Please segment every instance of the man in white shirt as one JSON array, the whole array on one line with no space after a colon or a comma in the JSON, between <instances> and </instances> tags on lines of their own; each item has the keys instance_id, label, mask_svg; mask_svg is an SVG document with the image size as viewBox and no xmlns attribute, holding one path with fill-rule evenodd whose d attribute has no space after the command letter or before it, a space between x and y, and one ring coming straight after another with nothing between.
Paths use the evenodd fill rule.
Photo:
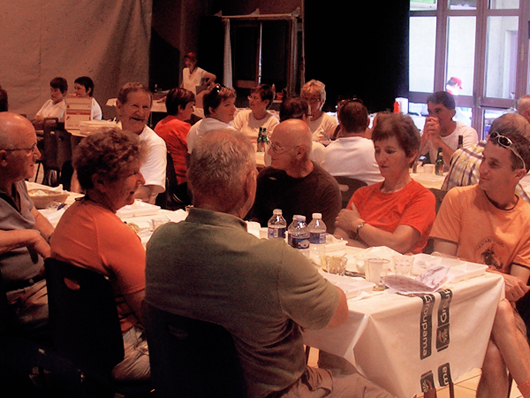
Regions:
<instances>
[{"instance_id":1,"label":"man in white shirt","mask_svg":"<svg viewBox=\"0 0 530 398\"><path fill-rule=\"evenodd\" d=\"M344 100L339 104L338 117L341 128L339 139L331 142L325 149L323 159L320 165L333 176L345 176L363 181L369 185L382 181L382 177L374 156L374 146L372 141L366 137L366 130L369 124L369 117L367 109L361 101L353 99L354 100Z\"/></svg>"},{"instance_id":2,"label":"man in white shirt","mask_svg":"<svg viewBox=\"0 0 530 398\"><path fill-rule=\"evenodd\" d=\"M148 120L152 103L152 97L148 88L140 83L127 83L120 91L117 101L117 110L123 129L139 135L140 140L143 141L146 148L146 158L142 165L140 170L145 180L145 184L136 191L135 197L149 203L154 203L157 194L165 191L167 152L165 142L151 129L146 124Z\"/></svg>"},{"instance_id":3,"label":"man in white shirt","mask_svg":"<svg viewBox=\"0 0 530 398\"><path fill-rule=\"evenodd\" d=\"M463 147L468 147L477 144L478 140L478 135L475 129L453 120L456 113L455 109L456 105L453 95L445 91L438 91L431 95L427 98L429 117L426 118L424 130L422 132L422 139L420 149L420 154L424 154L429 153L431 163L434 163L437 157L438 149L442 148L443 158L447 171L451 157L458 146L459 135L463 136Z\"/></svg>"}]
</instances>

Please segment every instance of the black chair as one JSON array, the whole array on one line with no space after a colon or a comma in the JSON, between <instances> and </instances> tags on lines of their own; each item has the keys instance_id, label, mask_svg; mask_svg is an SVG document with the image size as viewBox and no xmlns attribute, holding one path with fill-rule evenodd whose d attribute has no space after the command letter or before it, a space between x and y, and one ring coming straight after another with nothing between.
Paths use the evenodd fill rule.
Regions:
<instances>
[{"instance_id":1,"label":"black chair","mask_svg":"<svg viewBox=\"0 0 530 398\"><path fill-rule=\"evenodd\" d=\"M342 208L346 208L346 207L354 193L358 189L362 187L367 185L366 183L360 180L352 178L345 176L335 176L336 181L338 182L342 197Z\"/></svg>"},{"instance_id":2,"label":"black chair","mask_svg":"<svg viewBox=\"0 0 530 398\"><path fill-rule=\"evenodd\" d=\"M112 396L117 393L127 396L147 395L152 389L151 382L117 382L111 376L111 371L124 357L123 341L114 294L110 280L105 276L97 272L54 259L48 258L45 263L48 292L50 328L54 346L58 353L69 359L81 369L90 383L89 393Z\"/></svg>"},{"instance_id":3,"label":"black chair","mask_svg":"<svg viewBox=\"0 0 530 398\"><path fill-rule=\"evenodd\" d=\"M168 151L167 155L166 178L165 191L157 195L155 204L164 209L173 210L183 209L192 203L188 195L186 188L178 184L171 154Z\"/></svg>"},{"instance_id":4,"label":"black chair","mask_svg":"<svg viewBox=\"0 0 530 398\"><path fill-rule=\"evenodd\" d=\"M443 190L434 188L430 188L429 190L435 195L436 201L436 206L435 208L437 214L440 207L447 192Z\"/></svg>"},{"instance_id":5,"label":"black chair","mask_svg":"<svg viewBox=\"0 0 530 398\"><path fill-rule=\"evenodd\" d=\"M72 161L71 138L71 134L64 130L64 123L59 123L57 118L45 118L43 122L42 162L44 171L44 175L43 184L51 186L58 186L62 170L64 165Z\"/></svg>"},{"instance_id":6,"label":"black chair","mask_svg":"<svg viewBox=\"0 0 530 398\"><path fill-rule=\"evenodd\" d=\"M246 397L245 385L241 370L238 356L230 333L221 326L173 314L153 306L144 301L142 311L149 347L152 379L157 398L183 397L190 398L217 397L235 398Z\"/></svg>"},{"instance_id":7,"label":"black chair","mask_svg":"<svg viewBox=\"0 0 530 398\"><path fill-rule=\"evenodd\" d=\"M74 366L71 362L57 354L54 350L38 342L25 338L20 337L18 332L13 326L14 314L8 305L2 277L0 273L0 388L2 397L39 396L46 394L56 397L69 396L82 396L84 376L81 370Z\"/></svg>"}]
</instances>

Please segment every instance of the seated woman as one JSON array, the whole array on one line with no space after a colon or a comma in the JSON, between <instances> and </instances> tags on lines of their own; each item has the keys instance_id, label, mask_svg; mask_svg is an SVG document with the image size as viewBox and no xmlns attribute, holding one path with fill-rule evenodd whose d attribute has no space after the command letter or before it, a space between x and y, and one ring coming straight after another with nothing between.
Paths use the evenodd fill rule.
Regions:
<instances>
[{"instance_id":1,"label":"seated woman","mask_svg":"<svg viewBox=\"0 0 530 398\"><path fill-rule=\"evenodd\" d=\"M64 99L68 90L68 84L65 78L57 77L50 81L50 99L46 101L36 114L32 122L37 129L42 129L43 120L47 118L57 117L59 122L64 122L65 108L65 103Z\"/></svg>"},{"instance_id":2,"label":"seated woman","mask_svg":"<svg viewBox=\"0 0 530 398\"><path fill-rule=\"evenodd\" d=\"M231 128L230 123L234 120L234 116L236 111L235 101L236 97L236 91L232 88L227 88L218 83L208 92L204 95L203 100L205 118L193 125L190 130L187 137L188 153L191 154L196 137L203 134L208 131Z\"/></svg>"},{"instance_id":3,"label":"seated woman","mask_svg":"<svg viewBox=\"0 0 530 398\"><path fill-rule=\"evenodd\" d=\"M250 90L250 96L248 97L250 109L239 112L235 118L232 126L246 135L250 140L252 144L256 147L259 130L261 128L265 128L270 136L275 127L279 122L277 118L271 113L268 110L271 106L275 96L275 92L270 85L262 84Z\"/></svg>"},{"instance_id":4,"label":"seated woman","mask_svg":"<svg viewBox=\"0 0 530 398\"><path fill-rule=\"evenodd\" d=\"M310 109L311 119L307 122L313 134L313 140L321 143L325 145L329 144L330 140L326 133L337 126L338 122L336 118L328 114L322 110L326 100L325 84L320 81L312 79L301 88L301 97L308 102Z\"/></svg>"},{"instance_id":5,"label":"seated woman","mask_svg":"<svg viewBox=\"0 0 530 398\"><path fill-rule=\"evenodd\" d=\"M82 98L90 97L92 100L92 120L102 120L102 111L100 106L96 100L93 96L94 90L94 85L93 81L90 77L86 76L81 76L74 81L74 96Z\"/></svg>"},{"instance_id":6,"label":"seated woman","mask_svg":"<svg viewBox=\"0 0 530 398\"><path fill-rule=\"evenodd\" d=\"M187 142L187 136L191 126L188 122L194 110L195 96L191 91L183 88L173 88L169 92L166 98L166 105L168 116L157 123L154 130L166 143L167 150L171 155L173 162L178 185L176 195L187 204L191 203L188 196L187 189L186 166L186 159L188 151Z\"/></svg>"},{"instance_id":7,"label":"seated woman","mask_svg":"<svg viewBox=\"0 0 530 398\"><path fill-rule=\"evenodd\" d=\"M108 275L113 284L123 337L125 353L124 360L113 369L112 376L117 380L144 380L150 377L149 356L141 322L141 306L145 289L145 251L137 234L123 223L116 214L117 210L134 202L134 194L138 187L145 182L140 171L143 154L138 136L114 128L108 131L96 133L82 140L75 150L74 165L79 182L86 194L66 210L57 226L50 242L52 257Z\"/></svg>"},{"instance_id":8,"label":"seated woman","mask_svg":"<svg viewBox=\"0 0 530 398\"><path fill-rule=\"evenodd\" d=\"M372 246L386 246L401 253L420 253L426 245L435 217L435 196L427 189L410 178L409 169L417 157L420 143L420 135L411 118L400 114L380 114L372 134L375 151L375 159L384 178L383 182L361 188L354 193L346 209L341 210L337 218L335 236L347 239L350 245L363 247Z\"/></svg>"}]
</instances>

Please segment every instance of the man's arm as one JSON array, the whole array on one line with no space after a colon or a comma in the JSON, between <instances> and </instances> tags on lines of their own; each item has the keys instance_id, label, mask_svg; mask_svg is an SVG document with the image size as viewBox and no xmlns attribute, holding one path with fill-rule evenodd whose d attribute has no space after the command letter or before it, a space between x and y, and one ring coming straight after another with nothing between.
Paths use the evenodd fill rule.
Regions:
<instances>
[{"instance_id":1,"label":"man's arm","mask_svg":"<svg viewBox=\"0 0 530 398\"><path fill-rule=\"evenodd\" d=\"M434 238L434 251L452 256L456 256L458 247L457 243L441 239Z\"/></svg>"},{"instance_id":2,"label":"man's arm","mask_svg":"<svg viewBox=\"0 0 530 398\"><path fill-rule=\"evenodd\" d=\"M31 213L35 219L35 228L39 231L46 241L50 241L49 240L54 231L54 228L50 222L33 206Z\"/></svg>"},{"instance_id":3,"label":"man's arm","mask_svg":"<svg viewBox=\"0 0 530 398\"><path fill-rule=\"evenodd\" d=\"M26 246L30 252L33 262L37 263L37 255L40 255L44 258L51 257L51 252L50 247L40 232L35 229L18 229L20 230L0 231L0 255L18 248Z\"/></svg>"},{"instance_id":4,"label":"man's arm","mask_svg":"<svg viewBox=\"0 0 530 398\"><path fill-rule=\"evenodd\" d=\"M504 277L505 283L505 295L508 300L514 302L518 300L523 297L530 288L527 284L530 274L530 269L516 264L512 264L510 274L500 274Z\"/></svg>"},{"instance_id":5,"label":"man's arm","mask_svg":"<svg viewBox=\"0 0 530 398\"><path fill-rule=\"evenodd\" d=\"M335 287L339 292L340 297L339 298L339 303L332 318L330 320L326 326L328 328L335 328L345 323L348 317L349 310L345 293L338 287L336 285Z\"/></svg>"}]
</instances>

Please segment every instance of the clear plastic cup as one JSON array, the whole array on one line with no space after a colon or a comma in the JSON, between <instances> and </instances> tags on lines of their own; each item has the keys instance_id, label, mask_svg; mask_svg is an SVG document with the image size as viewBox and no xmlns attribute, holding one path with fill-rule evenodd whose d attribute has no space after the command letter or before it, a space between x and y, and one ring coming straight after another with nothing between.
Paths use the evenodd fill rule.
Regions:
<instances>
[{"instance_id":1,"label":"clear plastic cup","mask_svg":"<svg viewBox=\"0 0 530 398\"><path fill-rule=\"evenodd\" d=\"M402 255L397 256L397 255L393 257L394 263L394 270L396 275L410 276L412 272L414 257L410 256Z\"/></svg>"},{"instance_id":2,"label":"clear plastic cup","mask_svg":"<svg viewBox=\"0 0 530 398\"><path fill-rule=\"evenodd\" d=\"M377 284L376 285L373 290L384 290L385 286L382 279L386 274L389 262L391 262L387 259L379 258L370 258L366 260L366 272L365 276L367 281Z\"/></svg>"}]
</instances>

